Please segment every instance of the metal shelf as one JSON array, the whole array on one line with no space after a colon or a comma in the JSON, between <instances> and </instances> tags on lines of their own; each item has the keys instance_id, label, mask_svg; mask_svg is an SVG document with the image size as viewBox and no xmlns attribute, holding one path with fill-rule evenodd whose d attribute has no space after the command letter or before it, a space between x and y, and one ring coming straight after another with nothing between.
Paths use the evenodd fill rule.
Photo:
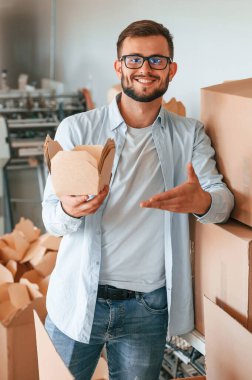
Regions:
<instances>
[{"instance_id":1,"label":"metal shelf","mask_svg":"<svg viewBox=\"0 0 252 380\"><path fill-rule=\"evenodd\" d=\"M184 339L192 346L203 355L205 356L205 340L204 336L197 331L198 330L193 330L193 331L187 334L182 335L183 340Z\"/></svg>"}]
</instances>

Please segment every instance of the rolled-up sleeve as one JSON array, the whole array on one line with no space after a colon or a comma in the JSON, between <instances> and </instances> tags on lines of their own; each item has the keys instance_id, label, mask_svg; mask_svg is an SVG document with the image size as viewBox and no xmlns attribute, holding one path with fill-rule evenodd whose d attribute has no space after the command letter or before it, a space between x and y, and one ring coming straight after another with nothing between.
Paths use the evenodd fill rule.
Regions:
<instances>
[{"instance_id":1,"label":"rolled-up sleeve","mask_svg":"<svg viewBox=\"0 0 252 380\"><path fill-rule=\"evenodd\" d=\"M195 215L198 221L202 223L222 223L227 221L234 206L234 196L223 181L223 176L218 171L216 167L215 152L211 144L211 142L204 129L202 123L198 122L196 129L192 160L193 166L198 177L201 185L204 190L210 193L212 200L210 208L207 213L201 216Z\"/></svg>"},{"instance_id":2,"label":"rolled-up sleeve","mask_svg":"<svg viewBox=\"0 0 252 380\"><path fill-rule=\"evenodd\" d=\"M49 173L46 183L42 205L42 216L43 222L47 231L52 234L58 236L63 236L77 231L81 224L84 220L84 218L75 218L65 213L57 196L56 196L52 186L51 179ZM74 141L72 133L74 127L71 122L71 117L70 117L63 120L59 126L56 133L55 138L60 144L64 149L68 150L72 149L76 145L78 145L79 141Z\"/></svg>"},{"instance_id":3,"label":"rolled-up sleeve","mask_svg":"<svg viewBox=\"0 0 252 380\"><path fill-rule=\"evenodd\" d=\"M83 221L84 217L82 218L75 218L65 213L58 198L54 193L52 187L50 176L48 177L44 193L44 198L42 204L42 217L46 230L50 233L57 236L63 236L77 231Z\"/></svg>"}]
</instances>

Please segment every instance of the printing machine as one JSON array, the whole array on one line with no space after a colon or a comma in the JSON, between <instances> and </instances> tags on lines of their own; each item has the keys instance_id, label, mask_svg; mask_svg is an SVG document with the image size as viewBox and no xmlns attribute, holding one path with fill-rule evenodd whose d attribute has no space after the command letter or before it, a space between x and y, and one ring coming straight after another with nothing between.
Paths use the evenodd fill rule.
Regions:
<instances>
[{"instance_id":1,"label":"printing machine","mask_svg":"<svg viewBox=\"0 0 252 380\"><path fill-rule=\"evenodd\" d=\"M0 235L4 232L10 231L18 220L20 216L29 217L28 205L32 203L39 205L41 203L47 172L44 165L43 154L43 144L47 133L53 138L60 121L64 118L75 113L86 111L87 107L85 98L81 92L72 93L56 94L54 90L46 90L42 89L30 92L26 92L18 90L0 91L0 166L1 170L0 189L0 200L3 199L0 205ZM18 171L34 170L35 176L35 180L34 184L38 189L36 197L19 195L17 189L18 185L18 178L23 176L17 173ZM26 204L26 215L15 215L16 204Z\"/></svg>"}]
</instances>

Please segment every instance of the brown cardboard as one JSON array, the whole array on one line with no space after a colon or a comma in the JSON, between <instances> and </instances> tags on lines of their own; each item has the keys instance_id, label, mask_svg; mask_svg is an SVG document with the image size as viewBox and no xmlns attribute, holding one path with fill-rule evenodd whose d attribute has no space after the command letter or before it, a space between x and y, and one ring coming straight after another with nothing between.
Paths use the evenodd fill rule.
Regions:
<instances>
[{"instance_id":1,"label":"brown cardboard","mask_svg":"<svg viewBox=\"0 0 252 380\"><path fill-rule=\"evenodd\" d=\"M36 308L43 321L46 315L45 302L45 297L48 285L49 277L55 263L57 251L61 239L46 234L39 238L37 238L40 232L30 221L21 218L20 222L12 233L4 235L0 240L0 354L0 380L39 380L35 341L35 334L32 310ZM38 265L38 270L34 269Z\"/></svg>"},{"instance_id":2,"label":"brown cardboard","mask_svg":"<svg viewBox=\"0 0 252 380\"><path fill-rule=\"evenodd\" d=\"M6 267L12 274L14 278L17 272L17 262L14 260L9 260L6 265Z\"/></svg>"},{"instance_id":3,"label":"brown cardboard","mask_svg":"<svg viewBox=\"0 0 252 380\"><path fill-rule=\"evenodd\" d=\"M7 325L0 324L0 380L39 380L36 349L35 332L33 318L33 309L35 309L42 320L44 320L46 315L45 298L41 297L31 302L25 309L21 310L12 317Z\"/></svg>"},{"instance_id":4,"label":"brown cardboard","mask_svg":"<svg viewBox=\"0 0 252 380\"><path fill-rule=\"evenodd\" d=\"M50 275L46 276L48 277L42 278L44 279L40 281L39 284L39 291L45 296L46 296L49 283Z\"/></svg>"},{"instance_id":5,"label":"brown cardboard","mask_svg":"<svg viewBox=\"0 0 252 380\"><path fill-rule=\"evenodd\" d=\"M11 303L16 309L20 309L24 307L30 303L30 299L29 295L28 290L25 284L17 283L13 283L11 284L10 284L8 289Z\"/></svg>"},{"instance_id":6,"label":"brown cardboard","mask_svg":"<svg viewBox=\"0 0 252 380\"><path fill-rule=\"evenodd\" d=\"M64 380L70 380L74 378L64 364L62 360L56 351L36 312L34 310L34 317L36 336L36 342L38 362L39 374L39 380L53 380L57 379Z\"/></svg>"},{"instance_id":7,"label":"brown cardboard","mask_svg":"<svg viewBox=\"0 0 252 380\"><path fill-rule=\"evenodd\" d=\"M99 358L98 364L94 373L91 380L108 380L109 378L108 370L108 366L106 360L102 357Z\"/></svg>"},{"instance_id":8,"label":"brown cardboard","mask_svg":"<svg viewBox=\"0 0 252 380\"><path fill-rule=\"evenodd\" d=\"M26 285L29 295L30 299L32 300L36 298L44 296L43 295L41 291L40 293L40 288L38 284L30 282L29 280L25 278L21 278L20 281L20 283Z\"/></svg>"},{"instance_id":9,"label":"brown cardboard","mask_svg":"<svg viewBox=\"0 0 252 380\"><path fill-rule=\"evenodd\" d=\"M252 228L235 221L230 221L226 224L221 225L211 224L202 224L195 221L194 236L194 253L195 277L194 281L195 309L195 318L196 328L200 333L204 335L204 320L203 297L205 295L214 302L216 303L242 323L245 327L252 331Z\"/></svg>"},{"instance_id":10,"label":"brown cardboard","mask_svg":"<svg viewBox=\"0 0 252 380\"><path fill-rule=\"evenodd\" d=\"M40 229L39 229L36 227L34 225L31 220L21 217L19 223L15 225L15 229L14 230L22 232L28 242L30 243L34 241L39 237L40 233Z\"/></svg>"},{"instance_id":11,"label":"brown cardboard","mask_svg":"<svg viewBox=\"0 0 252 380\"><path fill-rule=\"evenodd\" d=\"M1 322L4 327L4 325L8 325L9 321L11 321L14 317L16 315L17 311L16 307L9 301L11 300L7 300L5 301L0 303L0 324ZM0 348L1 346L1 340L0 342Z\"/></svg>"},{"instance_id":12,"label":"brown cardboard","mask_svg":"<svg viewBox=\"0 0 252 380\"><path fill-rule=\"evenodd\" d=\"M207 380L247 380L251 378L252 370L252 362L251 358L252 346L252 334L237 321L217 305L205 297L204 303L206 319L206 358Z\"/></svg>"},{"instance_id":13,"label":"brown cardboard","mask_svg":"<svg viewBox=\"0 0 252 380\"><path fill-rule=\"evenodd\" d=\"M45 144L45 160L50 160L48 167L51 171L51 177L54 190L57 196L66 195L86 195L84 194L95 195L104 188L104 186L109 184L113 162L115 151L115 145L113 139L108 139L104 146L98 145L88 146L84 145L75 147L72 151L64 151L59 149L59 144L51 139L47 138Z\"/></svg>"},{"instance_id":14,"label":"brown cardboard","mask_svg":"<svg viewBox=\"0 0 252 380\"><path fill-rule=\"evenodd\" d=\"M34 310L34 317L36 333L37 350L39 373L39 380L53 380L57 379L64 380L70 380L74 378L69 371L56 351L36 312ZM92 380L108 380L108 369L107 364L104 358L100 358L98 364L98 365L92 378Z\"/></svg>"},{"instance_id":15,"label":"brown cardboard","mask_svg":"<svg viewBox=\"0 0 252 380\"><path fill-rule=\"evenodd\" d=\"M13 230L14 231L8 234L6 234L2 236L2 240L6 243L6 246L2 247L0 250L0 257L3 261L7 261L12 259L18 261L20 261L24 256L29 247L29 243L26 239L22 232Z\"/></svg>"},{"instance_id":16,"label":"brown cardboard","mask_svg":"<svg viewBox=\"0 0 252 380\"><path fill-rule=\"evenodd\" d=\"M38 240L40 244L40 245L44 246L47 250L58 251L61 240L61 237L57 237L49 234L50 233L46 233L42 235L41 235Z\"/></svg>"},{"instance_id":17,"label":"brown cardboard","mask_svg":"<svg viewBox=\"0 0 252 380\"><path fill-rule=\"evenodd\" d=\"M46 249L44 246L40 245L40 241L36 240L38 241L32 242L28 250L22 260L19 261L22 263L24 263L29 261L33 266L37 265L42 259L46 251Z\"/></svg>"},{"instance_id":18,"label":"brown cardboard","mask_svg":"<svg viewBox=\"0 0 252 380\"><path fill-rule=\"evenodd\" d=\"M57 256L57 252L55 251L48 251L39 264L37 264L34 268L41 276L46 277L51 273L55 265Z\"/></svg>"},{"instance_id":19,"label":"brown cardboard","mask_svg":"<svg viewBox=\"0 0 252 380\"><path fill-rule=\"evenodd\" d=\"M204 376L195 376L197 377L183 378L183 380L206 380L207 378L207 380L209 379ZM181 380L181 377L180 379L178 378L176 379L172 379L175 380ZM230 378L229 380L231 380Z\"/></svg>"},{"instance_id":20,"label":"brown cardboard","mask_svg":"<svg viewBox=\"0 0 252 380\"><path fill-rule=\"evenodd\" d=\"M4 265L0 264L0 284L2 284L8 282L13 282L14 280L13 281L13 276L12 274Z\"/></svg>"},{"instance_id":21,"label":"brown cardboard","mask_svg":"<svg viewBox=\"0 0 252 380\"><path fill-rule=\"evenodd\" d=\"M252 115L251 111L252 105L252 78L228 82L217 85L201 89L201 119L205 126L207 134L211 137L212 142L216 152L216 159L219 170L224 176L224 180L235 195L235 207L231 217L252 227L252 127Z\"/></svg>"},{"instance_id":22,"label":"brown cardboard","mask_svg":"<svg viewBox=\"0 0 252 380\"><path fill-rule=\"evenodd\" d=\"M162 106L170 112L177 114L181 116L186 116L186 111L185 107L181 101L177 101L176 98L172 97L168 102L162 104Z\"/></svg>"},{"instance_id":23,"label":"brown cardboard","mask_svg":"<svg viewBox=\"0 0 252 380\"><path fill-rule=\"evenodd\" d=\"M29 262L21 264L20 262L17 262L17 271L14 277L14 282L19 282L20 278L22 277L24 273L34 268L32 266ZM7 265L6 266L7 268Z\"/></svg>"},{"instance_id":24,"label":"brown cardboard","mask_svg":"<svg viewBox=\"0 0 252 380\"><path fill-rule=\"evenodd\" d=\"M42 293L36 294L34 290L30 293L29 289L35 286L33 284L17 283L2 283L0 286L0 323L6 326L10 323L13 318L18 312L20 309L24 309L30 302L33 299L39 296L42 297ZM30 294L33 296L31 298Z\"/></svg>"},{"instance_id":25,"label":"brown cardboard","mask_svg":"<svg viewBox=\"0 0 252 380\"><path fill-rule=\"evenodd\" d=\"M30 281L32 283L38 284L43 280L43 276L42 276L34 269L31 270L24 273L20 280L22 279L26 279Z\"/></svg>"},{"instance_id":26,"label":"brown cardboard","mask_svg":"<svg viewBox=\"0 0 252 380\"><path fill-rule=\"evenodd\" d=\"M48 285L49 277L54 265L58 247L61 239L46 234L38 239L39 231L30 221L21 218L20 222L12 233L4 235L0 240L0 354L0 380L39 380L35 341L35 334L32 310L35 307L43 321L46 315L45 302L45 297ZM32 268L38 266L38 270ZM53 251L48 251L48 249L53 249Z\"/></svg>"}]
</instances>

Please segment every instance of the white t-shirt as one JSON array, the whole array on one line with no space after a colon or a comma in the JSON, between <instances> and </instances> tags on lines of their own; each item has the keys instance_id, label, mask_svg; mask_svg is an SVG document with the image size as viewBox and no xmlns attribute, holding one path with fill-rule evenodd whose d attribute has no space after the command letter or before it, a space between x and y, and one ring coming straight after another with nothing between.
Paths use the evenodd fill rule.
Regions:
<instances>
[{"instance_id":1,"label":"white t-shirt","mask_svg":"<svg viewBox=\"0 0 252 380\"><path fill-rule=\"evenodd\" d=\"M120 288L144 292L149 292L165 285L164 244L164 211L154 209L140 208L139 204L153 195L164 191L164 182L157 153L152 136L152 126L145 128L134 128L128 127L126 139L111 189L107 204L102 219L102 252L100 276L99 284L107 284Z\"/></svg>"}]
</instances>

